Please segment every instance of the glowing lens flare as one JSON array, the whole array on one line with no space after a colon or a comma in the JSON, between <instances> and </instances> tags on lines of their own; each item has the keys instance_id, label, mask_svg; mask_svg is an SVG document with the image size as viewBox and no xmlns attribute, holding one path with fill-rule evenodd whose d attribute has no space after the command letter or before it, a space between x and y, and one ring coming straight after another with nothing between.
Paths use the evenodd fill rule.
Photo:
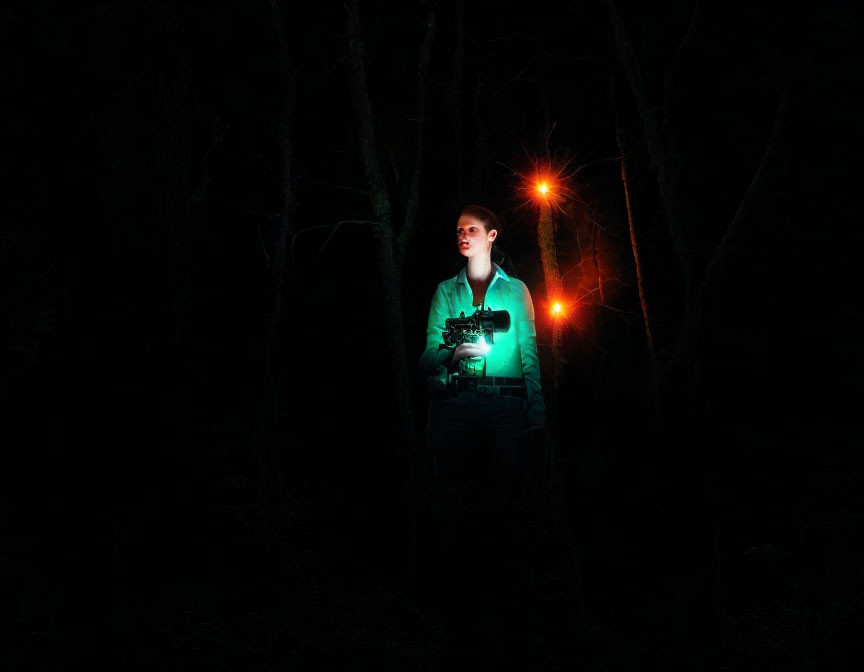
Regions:
<instances>
[{"instance_id":1,"label":"glowing lens flare","mask_svg":"<svg viewBox=\"0 0 864 672\"><path fill-rule=\"evenodd\" d=\"M569 186L575 171L568 172L568 166L575 156L568 158L560 157L542 159L534 158L529 155L530 166L528 170L523 171L513 170L513 175L519 178L519 182L516 187L517 192L527 200L518 207L540 206L542 208L548 206L565 214L562 206L564 202L576 199L576 192Z\"/></svg>"},{"instance_id":2,"label":"glowing lens flare","mask_svg":"<svg viewBox=\"0 0 864 672\"><path fill-rule=\"evenodd\" d=\"M563 309L560 302L555 302L552 306L550 311L553 317L557 317L563 315Z\"/></svg>"}]
</instances>

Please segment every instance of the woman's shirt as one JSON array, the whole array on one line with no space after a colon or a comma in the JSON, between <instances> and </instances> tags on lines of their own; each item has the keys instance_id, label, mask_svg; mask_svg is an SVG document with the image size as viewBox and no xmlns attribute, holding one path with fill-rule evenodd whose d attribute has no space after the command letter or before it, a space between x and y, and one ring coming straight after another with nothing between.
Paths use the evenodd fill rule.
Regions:
<instances>
[{"instance_id":1,"label":"woman's shirt","mask_svg":"<svg viewBox=\"0 0 864 672\"><path fill-rule=\"evenodd\" d=\"M493 275L486 292L483 307L488 310L505 310L510 313L511 326L508 332L494 333L494 343L486 354L486 376L524 377L527 391L528 411L527 418L529 425L541 426L545 425L545 405L541 391L539 359L537 350L534 309L529 290L522 280L509 277L498 265L493 263ZM439 349L445 329L445 320L449 317L458 317L461 311L468 317L480 306L473 306L473 292L467 280L465 267L454 277L439 283L433 296L427 326L426 348L420 359L420 368L429 375L440 374L446 368L452 354L451 350Z\"/></svg>"}]
</instances>

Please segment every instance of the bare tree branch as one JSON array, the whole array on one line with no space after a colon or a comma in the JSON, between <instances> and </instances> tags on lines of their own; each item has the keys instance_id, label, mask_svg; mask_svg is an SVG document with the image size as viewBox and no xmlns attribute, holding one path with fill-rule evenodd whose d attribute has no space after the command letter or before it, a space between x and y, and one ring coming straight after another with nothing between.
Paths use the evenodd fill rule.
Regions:
<instances>
[{"instance_id":1,"label":"bare tree branch","mask_svg":"<svg viewBox=\"0 0 864 672\"><path fill-rule=\"evenodd\" d=\"M679 44L673 57L667 69L664 84L664 99L663 106L664 124L666 128L669 128L672 103L672 94L674 86L674 74L683 53L691 47L693 42L693 38L702 15L702 0L695 0L688 27L682 40Z\"/></svg>"},{"instance_id":2,"label":"bare tree branch","mask_svg":"<svg viewBox=\"0 0 864 672\"><path fill-rule=\"evenodd\" d=\"M342 185L324 180L320 180L299 175L296 177L304 182L330 187L336 189L348 191L368 197L370 192L346 185Z\"/></svg>"},{"instance_id":3,"label":"bare tree branch","mask_svg":"<svg viewBox=\"0 0 864 672\"><path fill-rule=\"evenodd\" d=\"M417 127L414 154L413 168L407 192L404 222L397 241L400 254L398 258L399 271L401 276L402 259L414 233L419 206L420 176L422 170L426 103L426 79L436 27L435 0L425 0L423 23L424 31L420 46L419 59L417 73L415 118Z\"/></svg>"},{"instance_id":4,"label":"bare tree branch","mask_svg":"<svg viewBox=\"0 0 864 672\"><path fill-rule=\"evenodd\" d=\"M694 256L681 212L678 194L678 172L668 145L668 134L663 124L667 116L650 104L636 54L620 15L613 0L603 0L610 14L614 39L622 68L628 80L636 102L650 159L657 172L657 178L669 232L678 258L684 272L685 288L685 313L689 313L692 304L694 285ZM691 21L691 28L695 25L695 21Z\"/></svg>"},{"instance_id":5,"label":"bare tree branch","mask_svg":"<svg viewBox=\"0 0 864 672\"><path fill-rule=\"evenodd\" d=\"M383 177L376 147L372 105L369 96L360 26L359 0L345 0L346 18L346 31L348 39L348 77L357 128L362 164L368 181L373 217L378 223L372 233L381 232L378 248L379 267L387 333L390 340L388 348L393 369L395 388L400 391L396 399L402 435L406 454L417 454L417 441L411 397L411 384L408 370L402 316L398 251L392 228L390 200ZM422 113L417 115L419 120L423 118Z\"/></svg>"},{"instance_id":6,"label":"bare tree branch","mask_svg":"<svg viewBox=\"0 0 864 672\"><path fill-rule=\"evenodd\" d=\"M703 306L705 294L714 280L718 268L724 260L735 240L739 235L743 225L747 218L755 196L766 172L766 168L777 156L785 126L788 109L788 91L784 91L781 95L770 137L761 161L746 190L732 219L726 229L715 251L707 265L694 306L697 311Z\"/></svg>"},{"instance_id":7,"label":"bare tree branch","mask_svg":"<svg viewBox=\"0 0 864 672\"><path fill-rule=\"evenodd\" d=\"M726 260L735 241L740 235L744 224L747 220L757 193L771 164L779 153L786 127L786 119L788 111L788 91L784 91L781 95L770 137L760 164L753 177L706 268L694 305L694 310L681 329L670 363L670 369L678 365L687 353L692 352L699 335L699 331L708 293L719 276L719 270Z\"/></svg>"}]
</instances>

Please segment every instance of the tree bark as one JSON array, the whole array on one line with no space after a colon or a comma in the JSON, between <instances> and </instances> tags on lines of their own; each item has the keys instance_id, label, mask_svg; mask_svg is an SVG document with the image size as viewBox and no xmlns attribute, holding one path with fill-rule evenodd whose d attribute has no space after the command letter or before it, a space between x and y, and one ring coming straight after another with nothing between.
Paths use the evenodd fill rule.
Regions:
<instances>
[{"instance_id":1,"label":"tree bark","mask_svg":"<svg viewBox=\"0 0 864 672\"><path fill-rule=\"evenodd\" d=\"M391 220L391 206L379 162L375 139L372 107L369 99L364 57L364 49L360 31L359 0L346 0L346 23L349 51L347 61L352 100L357 126L361 159L368 184L376 235L379 241L378 250L379 271L382 282L386 329L392 340L389 347L397 394L396 399L401 431L407 451L413 453L417 447L417 439L411 401L411 379L408 373L401 305L400 286L400 275L397 262L396 239Z\"/></svg>"},{"instance_id":2,"label":"tree bark","mask_svg":"<svg viewBox=\"0 0 864 672\"><path fill-rule=\"evenodd\" d=\"M281 476L280 452L286 448L275 438L278 431L280 404L280 393L276 371L283 314L289 241L292 235L292 223L296 206L294 177L293 172L292 117L296 94L296 79L279 0L269 0L278 42L278 55L283 90L280 114L277 126L280 161L280 210L273 238L273 250L270 256L271 302L266 318L263 352L263 371L265 386L259 411L258 448L259 475L258 492L259 505L266 498L274 476Z\"/></svg>"},{"instance_id":3,"label":"tree bark","mask_svg":"<svg viewBox=\"0 0 864 672\"><path fill-rule=\"evenodd\" d=\"M643 127L643 131L650 160L657 173L658 185L671 238L684 275L685 304L683 313L689 314L695 296L696 272L693 247L681 208L679 193L679 170L677 153L671 145L671 133L664 123L668 120L668 114L664 111L659 114L649 101L639 65L629 36L613 0L604 0L611 17L613 37L622 67L632 90ZM666 82L666 103L668 107L671 87L671 75ZM679 57L684 44L688 42L691 31L690 30L678 52Z\"/></svg>"},{"instance_id":4,"label":"tree bark","mask_svg":"<svg viewBox=\"0 0 864 672\"><path fill-rule=\"evenodd\" d=\"M475 125L475 159L472 176L473 178L474 200L486 200L488 176L488 134L481 109L481 97L485 84L479 71L474 67L476 79L475 91L472 100L472 106Z\"/></svg>"},{"instance_id":5,"label":"tree bark","mask_svg":"<svg viewBox=\"0 0 864 672\"><path fill-rule=\"evenodd\" d=\"M293 169L292 118L296 95L296 82L294 66L288 46L286 31L278 0L270 0L279 47L280 72L284 89L278 127L278 139L280 155L280 208L271 263L272 300L268 318L264 354L270 401L269 417L271 426L276 426L279 406L279 395L274 374L274 361L278 353L280 326L283 317L285 285L288 254L288 242L291 238L293 217L296 207Z\"/></svg>"},{"instance_id":6,"label":"tree bark","mask_svg":"<svg viewBox=\"0 0 864 672\"><path fill-rule=\"evenodd\" d=\"M458 204L463 204L465 191L464 176L462 126L463 69L464 54L464 13L462 0L456 0L454 10L454 45L452 57L452 80L449 102L449 111L453 133L453 141L455 149L454 168L457 200Z\"/></svg>"},{"instance_id":7,"label":"tree bark","mask_svg":"<svg viewBox=\"0 0 864 672\"><path fill-rule=\"evenodd\" d=\"M567 511L566 490L559 465L557 439L549 430L544 435L544 450L546 462L546 480L547 504L556 535L569 556L564 568L566 589L568 596L575 599L579 618L584 618L584 603L582 597L581 572L578 551L572 536L572 529ZM547 305L550 307L562 299L561 293L562 283L557 258L554 223L551 206L547 201L540 204L540 217L538 225L538 238L546 288ZM547 417L547 426L557 427L559 408L559 395L565 362L562 351L563 329L561 320L555 317L552 332L553 382L550 398L550 408Z\"/></svg>"},{"instance_id":8,"label":"tree bark","mask_svg":"<svg viewBox=\"0 0 864 672\"><path fill-rule=\"evenodd\" d=\"M561 278L558 266L553 219L551 206L545 202L540 205L540 217L538 227L538 238L545 281L547 302L550 309L557 302L561 301ZM557 410L557 394L560 387L563 370L562 345L563 337L561 322L558 318L553 323L552 351L554 364L553 383L553 419Z\"/></svg>"},{"instance_id":9,"label":"tree bark","mask_svg":"<svg viewBox=\"0 0 864 672\"><path fill-rule=\"evenodd\" d=\"M645 326L646 340L651 366L651 382L650 386L653 411L656 419L659 408L660 398L659 394L660 366L655 347L651 326L650 314L645 291L641 260L639 254L627 175L626 158L620 134L618 138L619 148L621 152L621 175L624 191L632 253L634 258L637 280L638 292Z\"/></svg>"},{"instance_id":10,"label":"tree bark","mask_svg":"<svg viewBox=\"0 0 864 672\"><path fill-rule=\"evenodd\" d=\"M600 302L606 304L603 282L604 282L601 265L599 259L599 246L600 226L593 212L590 216L592 228L592 260L597 278L597 290L600 298Z\"/></svg>"},{"instance_id":11,"label":"tree bark","mask_svg":"<svg viewBox=\"0 0 864 672\"><path fill-rule=\"evenodd\" d=\"M191 182L189 172L191 157L190 69L187 57L182 15L172 3L168 9L167 38L168 66L159 79L161 109L162 113L157 131L158 162L161 179L160 215L168 226L169 270L168 284L173 326L172 338L175 348L181 348L184 339L189 246L191 241Z\"/></svg>"},{"instance_id":12,"label":"tree bark","mask_svg":"<svg viewBox=\"0 0 864 672\"><path fill-rule=\"evenodd\" d=\"M412 174L409 183L408 190L405 200L405 215L403 225L398 236L398 249L397 253L398 273L401 280L404 258L415 230L419 207L420 187L420 176L422 171L426 106L426 79L436 25L435 0L425 0L423 23L424 30L421 42L417 74L415 115L417 127Z\"/></svg>"}]
</instances>

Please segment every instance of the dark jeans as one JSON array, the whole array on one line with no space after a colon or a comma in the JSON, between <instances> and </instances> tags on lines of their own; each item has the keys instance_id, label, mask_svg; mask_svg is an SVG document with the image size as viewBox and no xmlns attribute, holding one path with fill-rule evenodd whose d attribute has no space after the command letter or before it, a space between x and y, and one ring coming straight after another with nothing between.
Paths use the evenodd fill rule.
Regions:
<instances>
[{"instance_id":1,"label":"dark jeans","mask_svg":"<svg viewBox=\"0 0 864 672\"><path fill-rule=\"evenodd\" d=\"M427 442L433 462L434 475L438 481L452 481L469 480L484 484L494 481L507 480L519 474L522 468L524 444L523 440L526 429L526 401L523 397L488 395L469 390L461 392L453 398L435 399L430 402L427 435Z\"/></svg>"},{"instance_id":2,"label":"dark jeans","mask_svg":"<svg viewBox=\"0 0 864 672\"><path fill-rule=\"evenodd\" d=\"M514 572L513 563L520 564L513 547L519 545L515 504L522 492L526 468L526 400L521 397L483 395L475 391L465 391L450 399L434 399L430 402L427 435L427 447L431 462L432 477L429 492L428 526L424 534L426 560L435 567L427 574L439 597L457 605L467 595L488 595L501 591L501 585L512 586Z\"/></svg>"}]
</instances>

